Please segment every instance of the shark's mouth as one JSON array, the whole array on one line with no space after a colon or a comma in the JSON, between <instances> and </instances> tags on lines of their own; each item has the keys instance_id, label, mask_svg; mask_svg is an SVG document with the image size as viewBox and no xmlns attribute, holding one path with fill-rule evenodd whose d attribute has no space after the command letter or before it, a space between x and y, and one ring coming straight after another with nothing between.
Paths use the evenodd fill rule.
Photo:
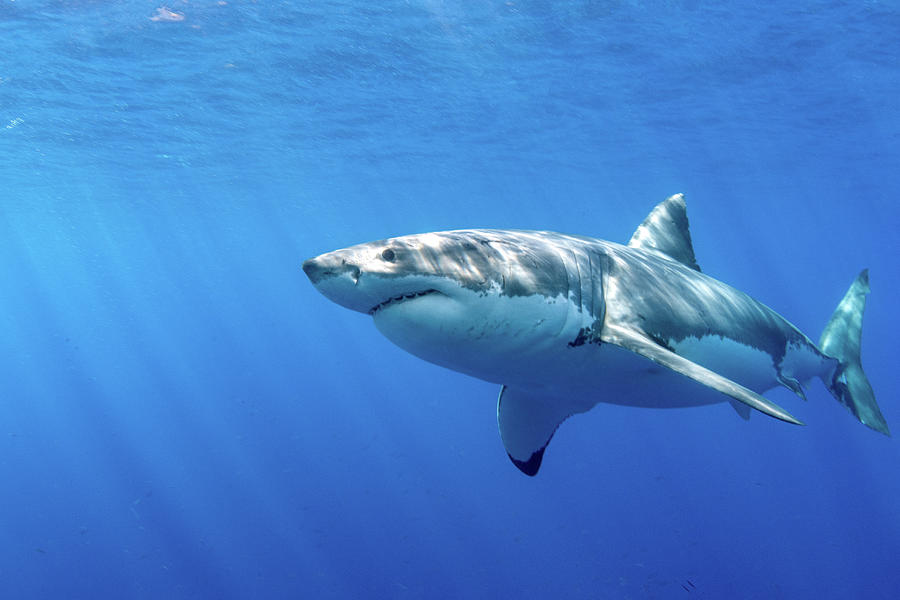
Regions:
<instances>
[{"instance_id":1,"label":"shark's mouth","mask_svg":"<svg viewBox=\"0 0 900 600\"><path fill-rule=\"evenodd\" d=\"M388 306L401 303L408 300L432 294L441 293L433 289L429 289L419 292L414 292L389 298L375 306L368 311L369 315L373 315L378 311Z\"/></svg>"}]
</instances>

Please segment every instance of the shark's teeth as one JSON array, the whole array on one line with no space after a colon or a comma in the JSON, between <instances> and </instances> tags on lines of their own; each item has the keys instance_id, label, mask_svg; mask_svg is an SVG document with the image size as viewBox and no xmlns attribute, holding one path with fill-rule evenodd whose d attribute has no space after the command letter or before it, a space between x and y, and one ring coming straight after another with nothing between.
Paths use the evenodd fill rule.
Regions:
<instances>
[{"instance_id":1,"label":"shark's teeth","mask_svg":"<svg viewBox=\"0 0 900 600\"><path fill-rule=\"evenodd\" d=\"M414 292L393 297L380 303L368 311L370 315L374 315L379 310L391 304L396 303L434 293L438 293L437 290L431 289L430 289L419 292Z\"/></svg>"}]
</instances>

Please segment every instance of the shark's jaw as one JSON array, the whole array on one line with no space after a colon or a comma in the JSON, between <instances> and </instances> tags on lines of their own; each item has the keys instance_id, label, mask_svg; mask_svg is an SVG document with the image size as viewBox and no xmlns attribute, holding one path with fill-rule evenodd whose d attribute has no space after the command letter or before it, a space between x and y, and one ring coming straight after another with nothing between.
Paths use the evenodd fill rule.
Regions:
<instances>
[{"instance_id":1,"label":"shark's jaw","mask_svg":"<svg viewBox=\"0 0 900 600\"><path fill-rule=\"evenodd\" d=\"M372 315L376 328L395 345L426 361L494 383L512 380L539 378L549 365L545 357L548 346L555 345L565 347L565 342L558 336L565 326L569 309L568 300L562 298L550 299L540 296L514 298L500 294L498 290L478 292L459 287L450 293L432 291L420 293L381 305Z\"/></svg>"},{"instance_id":2,"label":"shark's jaw","mask_svg":"<svg viewBox=\"0 0 900 600\"><path fill-rule=\"evenodd\" d=\"M339 305L372 316L376 328L394 344L423 360L489 381L499 383L540 371L547 362L537 357L548 344L566 345L559 335L575 337L576 332L563 333L572 309L565 295L547 296L540 294L509 296L496 280L477 287L470 281L439 273L378 271L379 262L365 263L359 259L361 251L355 247L316 257L305 262L303 268L318 291Z\"/></svg>"},{"instance_id":3,"label":"shark's jaw","mask_svg":"<svg viewBox=\"0 0 900 600\"><path fill-rule=\"evenodd\" d=\"M408 292L391 297L381 302L369 310L368 314L374 316L379 310L383 310L391 306L396 306L402 303L431 294L440 294L439 290L431 289L425 289L427 290L412 292Z\"/></svg>"},{"instance_id":4,"label":"shark's jaw","mask_svg":"<svg viewBox=\"0 0 900 600\"><path fill-rule=\"evenodd\" d=\"M563 355L546 356L550 347L565 348L598 318L594 310L582 310L597 305L585 299L600 298L594 291L582 289L580 280L566 269L566 263L578 259L539 242L540 234L523 233L523 240L510 239L505 233L486 230L467 230L406 236L357 245L314 257L303 264L303 269L317 290L339 305L372 316L377 329L394 344L424 360L494 383L539 379L558 367ZM590 264L572 268L590 270ZM533 236L539 243L528 245Z\"/></svg>"},{"instance_id":5,"label":"shark's jaw","mask_svg":"<svg viewBox=\"0 0 900 600\"><path fill-rule=\"evenodd\" d=\"M341 256L342 250L310 259L303 263L303 269L318 291L337 304L374 317L380 312L413 302L423 297L436 294L447 296L453 295L459 285L448 278L428 275L418 275L387 274L368 271L356 263Z\"/></svg>"}]
</instances>

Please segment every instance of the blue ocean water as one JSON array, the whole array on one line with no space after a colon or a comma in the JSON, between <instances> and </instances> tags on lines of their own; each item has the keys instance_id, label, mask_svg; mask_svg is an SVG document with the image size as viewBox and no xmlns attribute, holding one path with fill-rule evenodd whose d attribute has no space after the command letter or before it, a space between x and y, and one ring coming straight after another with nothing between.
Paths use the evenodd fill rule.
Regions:
<instances>
[{"instance_id":1,"label":"blue ocean water","mask_svg":"<svg viewBox=\"0 0 900 600\"><path fill-rule=\"evenodd\" d=\"M677 191L687 194L695 250L704 271L758 297L815 339L858 270L870 267L872 284L863 337L863 362L889 424L900 431L896 350L900 208L900 11L893 3L812 1L767 6L711 2L345 1L307 3L196 0L159 2L21 1L0 3L0 508L0 597L14 598L896 598L900 592L900 446L858 423L814 381L806 404L786 392L771 396L808 424L797 428L756 414L745 423L726 405L663 412L603 405L562 425L536 478L525 477L508 461L496 430L496 387L422 362L382 339L366 316L344 310L319 295L300 270L301 260L325 251L391 235L466 227L551 229L624 242L654 204Z\"/></svg>"}]
</instances>

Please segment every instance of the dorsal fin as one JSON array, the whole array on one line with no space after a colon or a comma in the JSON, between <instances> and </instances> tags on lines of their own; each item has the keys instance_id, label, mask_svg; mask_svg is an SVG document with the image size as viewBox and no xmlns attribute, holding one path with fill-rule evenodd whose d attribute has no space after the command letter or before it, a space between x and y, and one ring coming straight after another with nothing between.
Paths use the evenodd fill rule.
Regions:
<instances>
[{"instance_id":1,"label":"dorsal fin","mask_svg":"<svg viewBox=\"0 0 900 600\"><path fill-rule=\"evenodd\" d=\"M690 236L684 195L679 193L670 197L656 206L637 229L629 241L628 246L657 252L686 265L695 270L701 271L696 261Z\"/></svg>"}]
</instances>

